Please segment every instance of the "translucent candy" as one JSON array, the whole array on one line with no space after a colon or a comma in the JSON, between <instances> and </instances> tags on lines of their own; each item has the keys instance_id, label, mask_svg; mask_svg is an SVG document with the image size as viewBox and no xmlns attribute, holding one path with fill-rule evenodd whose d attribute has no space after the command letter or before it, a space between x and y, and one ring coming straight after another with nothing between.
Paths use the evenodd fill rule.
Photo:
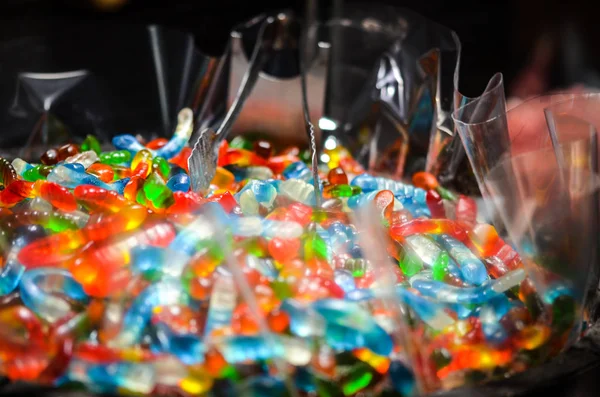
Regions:
<instances>
[{"instance_id":1,"label":"translucent candy","mask_svg":"<svg viewBox=\"0 0 600 397\"><path fill-rule=\"evenodd\" d=\"M429 301L422 297L412 293L403 288L399 287L396 291L400 299L410 306L420 318L435 330L441 330L453 324L454 320L447 314L443 305L430 301Z\"/></svg>"},{"instance_id":2,"label":"translucent candy","mask_svg":"<svg viewBox=\"0 0 600 397\"><path fill-rule=\"evenodd\" d=\"M79 185L74 190L74 195L76 199L89 209L97 211L103 211L116 212L120 210L128 204L127 200L116 192L100 187L93 185Z\"/></svg>"},{"instance_id":3,"label":"translucent candy","mask_svg":"<svg viewBox=\"0 0 600 397\"><path fill-rule=\"evenodd\" d=\"M25 267L18 261L18 253L24 246L39 238L45 237L46 233L44 229L37 225L29 225L31 226L21 227L16 231L17 235L12 245L7 253L5 262L1 272L0 273L0 294L5 295L9 294L17 288L25 271Z\"/></svg>"},{"instance_id":4,"label":"translucent candy","mask_svg":"<svg viewBox=\"0 0 600 397\"><path fill-rule=\"evenodd\" d=\"M261 157L268 159L273 153L273 148L270 142L266 140L256 140L258 141L254 142L253 147L252 147L254 152Z\"/></svg>"},{"instance_id":5,"label":"translucent candy","mask_svg":"<svg viewBox=\"0 0 600 397\"><path fill-rule=\"evenodd\" d=\"M73 211L77 209L77 204L74 196L68 189L58 184L47 181L37 181L33 188L35 193L58 209L69 212Z\"/></svg>"},{"instance_id":6,"label":"translucent candy","mask_svg":"<svg viewBox=\"0 0 600 397\"><path fill-rule=\"evenodd\" d=\"M189 304L189 296L185 293L180 282L170 279L159 282L150 286L141 293L135 300L125 315L123 322L123 328L116 338L114 342L117 346L125 347L138 342L144 329L147 325L155 308L161 306L177 304Z\"/></svg>"},{"instance_id":7,"label":"translucent candy","mask_svg":"<svg viewBox=\"0 0 600 397\"><path fill-rule=\"evenodd\" d=\"M441 218L445 217L445 210L442 197L434 190L428 190L426 198L427 205L433 218Z\"/></svg>"},{"instance_id":8,"label":"translucent candy","mask_svg":"<svg viewBox=\"0 0 600 397\"><path fill-rule=\"evenodd\" d=\"M44 161L52 165L0 160L0 333L0 373L12 380L31 380L56 386L75 381L98 393L150 395L258 394L263 395L338 395L411 393L452 387L465 383L472 372L486 379L527 368L531 354L548 345L547 355L558 352L578 324L579 307L573 290L554 274L545 273L547 287L541 294L527 277L520 257L489 225L476 224L477 208L473 200L444 188L431 174L416 173L413 185L366 173L341 145L325 150L320 173L324 202L317 207L306 151L296 146L281 150L267 141L241 137L219 144L218 169L206 194L191 192L187 161L191 149L185 146L192 130L189 110L183 110L175 136L148 141L129 135L116 136L114 151L102 152L97 139L88 136L80 148L71 144L52 149ZM371 207L368 229L360 216Z\"/></svg>"},{"instance_id":9,"label":"translucent candy","mask_svg":"<svg viewBox=\"0 0 600 397\"><path fill-rule=\"evenodd\" d=\"M324 317L327 323L325 338L332 347L343 349L352 349L362 347L368 348L377 354L384 355L389 355L393 347L393 343L388 334L375 323L368 313L363 310L359 305L348 302L327 300L316 301L312 308Z\"/></svg>"},{"instance_id":10,"label":"translucent candy","mask_svg":"<svg viewBox=\"0 0 600 397\"><path fill-rule=\"evenodd\" d=\"M144 182L142 190L145 196L145 198L151 202L155 208L167 208L174 203L173 192L167 186L163 179L156 172L152 172Z\"/></svg>"},{"instance_id":11,"label":"translucent candy","mask_svg":"<svg viewBox=\"0 0 600 397\"><path fill-rule=\"evenodd\" d=\"M327 198L350 197L357 195L362 192L361 191L360 187L341 184L337 184L339 185L334 185L326 187L323 192L324 197Z\"/></svg>"},{"instance_id":12,"label":"translucent candy","mask_svg":"<svg viewBox=\"0 0 600 397\"><path fill-rule=\"evenodd\" d=\"M120 151L125 151L129 152L132 156L141 151L145 149L143 145L133 136L128 134L120 135L116 136L112 139L112 143L115 148Z\"/></svg>"},{"instance_id":13,"label":"translucent candy","mask_svg":"<svg viewBox=\"0 0 600 397\"><path fill-rule=\"evenodd\" d=\"M269 241L268 246L269 254L276 260L280 262L285 262L291 260L295 258L299 255L299 250L302 242L298 239L291 239L281 238L276 236Z\"/></svg>"},{"instance_id":14,"label":"translucent candy","mask_svg":"<svg viewBox=\"0 0 600 397\"><path fill-rule=\"evenodd\" d=\"M414 234L416 235L407 236L405 239L407 245L416 255L422 263L426 266L432 268L438 257L442 252L441 248L430 238L422 235Z\"/></svg>"},{"instance_id":15,"label":"translucent candy","mask_svg":"<svg viewBox=\"0 0 600 397\"><path fill-rule=\"evenodd\" d=\"M482 329L487 341L494 344L498 344L504 342L508 337L508 333L501 322L502 318L506 315L513 306L507 298L503 295L499 295L498 297L492 299L482 306L479 315L482 325Z\"/></svg>"},{"instance_id":16,"label":"translucent candy","mask_svg":"<svg viewBox=\"0 0 600 397\"><path fill-rule=\"evenodd\" d=\"M123 150L118 150L116 151L108 152L104 152L100 154L100 162L104 164L113 165L126 163L130 161L132 157L133 157L129 151Z\"/></svg>"},{"instance_id":17,"label":"translucent candy","mask_svg":"<svg viewBox=\"0 0 600 397\"><path fill-rule=\"evenodd\" d=\"M234 196L238 199L244 215L256 215L259 213L259 209L261 205L269 209L272 207L277 196L277 191L274 186L264 181L252 180Z\"/></svg>"},{"instance_id":18,"label":"translucent candy","mask_svg":"<svg viewBox=\"0 0 600 397\"><path fill-rule=\"evenodd\" d=\"M34 182L41 179L46 179L49 174L53 169L51 166L37 165L32 167L25 170L22 175L24 180Z\"/></svg>"},{"instance_id":19,"label":"translucent candy","mask_svg":"<svg viewBox=\"0 0 600 397\"><path fill-rule=\"evenodd\" d=\"M344 170L340 167L337 167L330 170L327 177L328 181L333 185L343 185L348 184L348 178Z\"/></svg>"},{"instance_id":20,"label":"translucent candy","mask_svg":"<svg viewBox=\"0 0 600 397\"><path fill-rule=\"evenodd\" d=\"M210 300L205 331L205 336L209 337L214 329L230 325L236 303L237 293L231 278L225 276L221 276L217 280L212 290L212 294Z\"/></svg>"},{"instance_id":21,"label":"translucent candy","mask_svg":"<svg viewBox=\"0 0 600 397\"><path fill-rule=\"evenodd\" d=\"M299 223L291 221L283 221L263 220L262 223L263 230L262 233L263 236L269 238L279 237L285 239L296 239L300 237L303 233L303 228Z\"/></svg>"},{"instance_id":22,"label":"translucent candy","mask_svg":"<svg viewBox=\"0 0 600 397\"><path fill-rule=\"evenodd\" d=\"M51 148L53 149L48 149L40 158L41 163L45 165L53 165L57 164L60 160L59 158L59 154L57 149Z\"/></svg>"},{"instance_id":23,"label":"translucent candy","mask_svg":"<svg viewBox=\"0 0 600 397\"><path fill-rule=\"evenodd\" d=\"M157 342L152 346L152 350L158 353L165 353L174 355L182 362L187 365L196 365L204 362L204 345L199 336L192 334L177 334L163 324L156 324L156 338Z\"/></svg>"},{"instance_id":24,"label":"translucent candy","mask_svg":"<svg viewBox=\"0 0 600 397\"><path fill-rule=\"evenodd\" d=\"M426 172L418 172L413 175L412 180L413 184L417 187L426 190L435 190L439 185L436 177L430 173Z\"/></svg>"},{"instance_id":25,"label":"translucent candy","mask_svg":"<svg viewBox=\"0 0 600 397\"><path fill-rule=\"evenodd\" d=\"M89 364L84 366L85 376L81 379L76 377L72 380L81 381L84 383L91 383L92 388L99 392L108 393L113 393L119 390L126 391L130 393L140 393L149 394L155 386L155 373L153 365L142 363L131 363L122 361L113 363L103 364Z\"/></svg>"},{"instance_id":26,"label":"translucent candy","mask_svg":"<svg viewBox=\"0 0 600 397\"><path fill-rule=\"evenodd\" d=\"M186 192L176 191L173 193L173 197L174 203L167 208L167 214L176 214L183 213L187 214L192 212L196 212L206 201L202 197L198 195L193 192Z\"/></svg>"},{"instance_id":27,"label":"translucent candy","mask_svg":"<svg viewBox=\"0 0 600 397\"><path fill-rule=\"evenodd\" d=\"M468 197L460 194L456 203L455 213L455 217L457 221L465 222L465 223L473 225L476 223L477 213L477 205L474 199Z\"/></svg>"},{"instance_id":28,"label":"translucent candy","mask_svg":"<svg viewBox=\"0 0 600 397\"><path fill-rule=\"evenodd\" d=\"M445 248L458 265L461 271L464 280L473 285L480 285L489 279L486 268L482 261L473 254L465 245L448 235L441 234L443 235L436 236L436 240Z\"/></svg>"},{"instance_id":29,"label":"translucent candy","mask_svg":"<svg viewBox=\"0 0 600 397\"><path fill-rule=\"evenodd\" d=\"M308 166L304 162L298 161L289 165L283 170L282 175L287 179L296 179L309 180L312 176L311 172Z\"/></svg>"},{"instance_id":30,"label":"translucent candy","mask_svg":"<svg viewBox=\"0 0 600 397\"><path fill-rule=\"evenodd\" d=\"M381 177L376 177L366 174L362 174L355 177L350 184L353 186L357 186L361 188L363 192L367 193L378 190L390 190L396 196L404 196L402 197L412 196L415 189L411 185L406 185L400 182Z\"/></svg>"},{"instance_id":31,"label":"translucent candy","mask_svg":"<svg viewBox=\"0 0 600 397\"><path fill-rule=\"evenodd\" d=\"M86 239L90 241L101 241L118 234L136 229L143 223L148 215L147 209L138 205L130 205L123 208L119 213L108 215L101 219L99 222L87 224L81 231Z\"/></svg>"},{"instance_id":32,"label":"translucent candy","mask_svg":"<svg viewBox=\"0 0 600 397\"><path fill-rule=\"evenodd\" d=\"M304 244L304 259L308 261L315 259L327 259L328 255L328 251L326 243L322 237L315 233L311 233L305 241Z\"/></svg>"},{"instance_id":33,"label":"translucent candy","mask_svg":"<svg viewBox=\"0 0 600 397\"><path fill-rule=\"evenodd\" d=\"M307 307L296 301L289 299L282 302L281 309L289 315L290 321L290 331L294 334L300 337L319 336L323 336L325 332L325 321L323 317L309 307Z\"/></svg>"},{"instance_id":34,"label":"translucent candy","mask_svg":"<svg viewBox=\"0 0 600 397\"><path fill-rule=\"evenodd\" d=\"M114 178L112 178L116 181L121 180L127 178L140 178L140 176L139 175L135 175L131 169L127 166L123 165L114 165L113 164L112 169L114 173Z\"/></svg>"},{"instance_id":35,"label":"translucent candy","mask_svg":"<svg viewBox=\"0 0 600 397\"><path fill-rule=\"evenodd\" d=\"M290 179L292 180L287 180L281 183L279 193L283 196L307 205L315 205L315 199L314 186L306 182L300 180Z\"/></svg>"},{"instance_id":36,"label":"translucent candy","mask_svg":"<svg viewBox=\"0 0 600 397\"><path fill-rule=\"evenodd\" d=\"M146 143L145 146L146 148L154 150L158 149L166 145L169 141L169 140L165 138L160 137L152 140Z\"/></svg>"},{"instance_id":37,"label":"translucent candy","mask_svg":"<svg viewBox=\"0 0 600 397\"><path fill-rule=\"evenodd\" d=\"M172 138L163 146L156 150L155 155L167 159L171 159L181 152L181 151L188 142L191 136L193 130L192 126L193 122L193 113L191 109L185 108L180 111L178 115L178 124L175 132Z\"/></svg>"},{"instance_id":38,"label":"translucent candy","mask_svg":"<svg viewBox=\"0 0 600 397\"><path fill-rule=\"evenodd\" d=\"M489 281L478 287L471 287L461 288L448 285L437 281L425 280L417 278L411 281L411 286L417 290L425 296L431 297L440 300L441 302L471 304L480 304L489 300L497 296L522 282L525 278L525 273L523 269L517 269L497 279Z\"/></svg>"},{"instance_id":39,"label":"translucent candy","mask_svg":"<svg viewBox=\"0 0 600 397\"><path fill-rule=\"evenodd\" d=\"M62 269L44 268L38 268L38 269L27 271L22 277L20 290L22 299L25 305L42 318L51 323L63 318L71 312L71 307L67 302L53 295L58 292L62 293L68 297L75 300L85 301L87 297L80 285L76 282L68 271Z\"/></svg>"},{"instance_id":40,"label":"translucent candy","mask_svg":"<svg viewBox=\"0 0 600 397\"><path fill-rule=\"evenodd\" d=\"M356 285L353 274L349 271L344 269L335 269L335 281L337 285L338 285L347 293L356 289Z\"/></svg>"},{"instance_id":41,"label":"translucent candy","mask_svg":"<svg viewBox=\"0 0 600 397\"><path fill-rule=\"evenodd\" d=\"M138 176L142 178L146 178L153 170L152 162L153 160L151 152L145 149L143 149L136 153L131 162L130 168L133 172L133 175Z\"/></svg>"},{"instance_id":42,"label":"translucent candy","mask_svg":"<svg viewBox=\"0 0 600 397\"><path fill-rule=\"evenodd\" d=\"M235 180L234 175L226 169L222 167L217 167L215 175L212 181L211 180L211 185L214 185L222 189L226 189L231 187Z\"/></svg>"},{"instance_id":43,"label":"translucent candy","mask_svg":"<svg viewBox=\"0 0 600 397\"><path fill-rule=\"evenodd\" d=\"M390 229L390 235L395 239L401 240L406 237L417 233L422 234L424 233L436 235L443 234L448 234L460 241L465 241L467 238L467 230L462 226L449 220L443 219L437 219L433 220L425 219L413 219L411 221L392 226Z\"/></svg>"},{"instance_id":44,"label":"translucent candy","mask_svg":"<svg viewBox=\"0 0 600 397\"><path fill-rule=\"evenodd\" d=\"M75 231L68 230L39 239L29 244L21 249L18 255L18 260L24 265L29 268L55 265L68 259L73 255L75 251L81 247L85 241L80 231Z\"/></svg>"},{"instance_id":45,"label":"translucent candy","mask_svg":"<svg viewBox=\"0 0 600 397\"><path fill-rule=\"evenodd\" d=\"M129 262L131 249L140 245L149 245L161 247L166 247L174 241L175 233L173 226L167 223L157 223L143 228L135 233L129 234L113 241L107 241L102 244L90 248L77 256L69 268L76 280L81 284L88 295L96 297L105 297L116 293L128 283L130 275L123 267ZM102 267L97 266L98 263L103 263ZM178 269L171 269L176 274Z\"/></svg>"},{"instance_id":46,"label":"translucent candy","mask_svg":"<svg viewBox=\"0 0 600 397\"><path fill-rule=\"evenodd\" d=\"M19 158L16 158L10 163L18 175L23 176L26 171L33 168L34 167L30 164ZM8 168L3 168L6 169ZM7 177L2 177L5 178Z\"/></svg>"},{"instance_id":47,"label":"translucent candy","mask_svg":"<svg viewBox=\"0 0 600 397\"><path fill-rule=\"evenodd\" d=\"M169 160L170 163L178 165L179 167L189 173L188 164L188 160L191 154L192 149L188 147L184 147L180 153L174 157Z\"/></svg>"},{"instance_id":48,"label":"translucent candy","mask_svg":"<svg viewBox=\"0 0 600 397\"><path fill-rule=\"evenodd\" d=\"M273 178L274 175L270 168L263 166L251 166L246 169L246 177L250 179L265 180Z\"/></svg>"},{"instance_id":49,"label":"translucent candy","mask_svg":"<svg viewBox=\"0 0 600 397\"><path fill-rule=\"evenodd\" d=\"M232 148L245 149L249 150L253 149L253 142L242 135L238 135L233 138L229 143L229 147Z\"/></svg>"},{"instance_id":50,"label":"translucent candy","mask_svg":"<svg viewBox=\"0 0 600 397\"><path fill-rule=\"evenodd\" d=\"M89 166L86 170L87 172L96 176L101 180L106 183L113 181L115 174L113 168L108 165L100 163L96 163Z\"/></svg>"},{"instance_id":51,"label":"translucent candy","mask_svg":"<svg viewBox=\"0 0 600 397\"><path fill-rule=\"evenodd\" d=\"M76 163L82 165L86 170L93 164L100 160L96 152L89 150L91 151L85 151L81 153L76 154L69 157L65 158L65 163Z\"/></svg>"},{"instance_id":52,"label":"translucent candy","mask_svg":"<svg viewBox=\"0 0 600 397\"><path fill-rule=\"evenodd\" d=\"M82 169L69 167L66 165L57 165L48 175L47 180L68 188L73 189L80 185L94 185L109 190L113 190L109 184L103 182L93 175L87 173Z\"/></svg>"},{"instance_id":53,"label":"translucent candy","mask_svg":"<svg viewBox=\"0 0 600 397\"><path fill-rule=\"evenodd\" d=\"M167 180L171 170L169 165L166 159L162 157L158 156L157 156L153 158L152 163L152 171L157 173L165 180Z\"/></svg>"},{"instance_id":54,"label":"translucent candy","mask_svg":"<svg viewBox=\"0 0 600 397\"><path fill-rule=\"evenodd\" d=\"M101 146L97 138L92 135L87 135L81 145L81 150L85 152L90 150L96 153L96 154L100 154L101 150Z\"/></svg>"},{"instance_id":55,"label":"translucent candy","mask_svg":"<svg viewBox=\"0 0 600 397\"><path fill-rule=\"evenodd\" d=\"M15 181L10 185L0 192L0 208L10 208L16 205L21 202L31 194L32 187L30 183L24 181L18 180L20 181Z\"/></svg>"}]
</instances>

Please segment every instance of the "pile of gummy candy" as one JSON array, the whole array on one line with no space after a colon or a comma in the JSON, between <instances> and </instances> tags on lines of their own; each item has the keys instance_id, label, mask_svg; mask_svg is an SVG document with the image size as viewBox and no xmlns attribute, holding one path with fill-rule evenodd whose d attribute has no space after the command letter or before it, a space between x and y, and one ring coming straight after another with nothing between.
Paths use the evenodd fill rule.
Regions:
<instances>
[{"instance_id":1,"label":"pile of gummy candy","mask_svg":"<svg viewBox=\"0 0 600 397\"><path fill-rule=\"evenodd\" d=\"M410 395L419 383L422 391L445 389L517 373L559 352L577 320L577 306L568 289L549 273L549 287L542 296L536 292L517 253L499 237L492 226L476 223L477 209L473 199L444 190L432 175L421 172L413 176L413 185L367 174L342 146L326 145L320 172L323 201L317 208L308 154L295 146L277 150L266 140L237 137L220 145L217 172L206 195L191 192L188 167L190 131L178 130L171 140L160 138L145 143L128 134L113 138L114 151L104 151L95 137L48 150L36 165L20 159L0 160L0 246L2 250L0 281L0 373L12 380L32 381L53 386L80 385L94 392L159 395L322 395L326 396L377 395ZM387 304L373 263L367 259L351 214L361 207L372 204L377 210L377 222L384 232L385 267L392 275L394 307Z\"/></svg>"}]
</instances>

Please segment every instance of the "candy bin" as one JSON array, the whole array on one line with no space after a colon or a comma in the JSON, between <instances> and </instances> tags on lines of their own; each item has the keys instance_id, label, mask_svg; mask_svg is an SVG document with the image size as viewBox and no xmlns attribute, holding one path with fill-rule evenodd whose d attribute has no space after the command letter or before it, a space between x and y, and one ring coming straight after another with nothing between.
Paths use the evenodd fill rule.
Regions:
<instances>
[{"instance_id":1,"label":"candy bin","mask_svg":"<svg viewBox=\"0 0 600 397\"><path fill-rule=\"evenodd\" d=\"M97 394L171 396L404 396L478 393L496 385L509 395L524 391L522 379L537 370L553 377L561 371L538 366L577 343L586 322L591 323L597 276L598 177L595 96L559 96L526 104L506 114L501 76L494 77L481 98L465 98L456 89L460 42L453 32L402 9L348 9L336 19L311 25L287 12L258 17L234 30L227 53L212 58L196 50L190 37L157 27L129 31L118 37L138 50L127 58L138 75L116 68L118 43L66 58L54 56L74 42L45 37L40 52L14 59L6 77L18 90L4 103L0 168L0 373L14 386L22 381L60 390L75 389ZM486 223L476 200L458 188L475 180L494 225ZM366 52L350 51L347 33L361 39ZM526 110L542 120L525 126L517 116ZM90 41L110 32L79 32Z\"/></svg>"}]
</instances>

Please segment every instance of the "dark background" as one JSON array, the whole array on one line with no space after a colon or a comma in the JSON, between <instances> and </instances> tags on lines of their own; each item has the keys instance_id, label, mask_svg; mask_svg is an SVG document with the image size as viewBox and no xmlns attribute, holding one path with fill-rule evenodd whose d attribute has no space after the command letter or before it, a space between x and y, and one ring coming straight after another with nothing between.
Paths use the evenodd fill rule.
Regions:
<instances>
[{"instance_id":1,"label":"dark background","mask_svg":"<svg viewBox=\"0 0 600 397\"><path fill-rule=\"evenodd\" d=\"M472 96L480 93L491 76L500 70L505 76L509 95L525 96L540 94L547 90L564 88L579 83L600 88L600 54L597 50L600 34L596 23L598 18L598 2L581 0L561 1L522 0L492 1L463 0L459 1L424 0L418 1L392 0L375 1L409 8L451 28L457 32L463 44L461 87L465 94ZM284 8L304 9L304 0L265 1L227 0L210 1L206 0L0 0L0 41L63 27L74 21L110 23L157 23L177 28L194 34L201 49L213 54L222 50L232 26L262 11ZM321 15L326 15L331 7L331 1L320 0ZM538 50L544 47L539 43L542 37L546 38L547 56Z\"/></svg>"}]
</instances>

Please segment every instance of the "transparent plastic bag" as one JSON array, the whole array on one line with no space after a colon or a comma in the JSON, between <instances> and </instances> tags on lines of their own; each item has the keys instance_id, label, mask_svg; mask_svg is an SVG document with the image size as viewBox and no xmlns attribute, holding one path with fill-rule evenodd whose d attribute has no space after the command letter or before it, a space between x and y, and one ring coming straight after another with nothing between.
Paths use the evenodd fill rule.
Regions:
<instances>
[{"instance_id":1,"label":"transparent plastic bag","mask_svg":"<svg viewBox=\"0 0 600 397\"><path fill-rule=\"evenodd\" d=\"M454 129L451 117L454 87L457 82L461 47L458 38L454 32L407 10L393 7L365 8L348 6L339 17L329 23L332 34L331 63L324 116L331 121L328 135L340 140L369 170L391 172L397 178L425 169L436 174L445 173L447 180L455 176L458 155L449 145L453 137ZM362 45L368 50L358 56L355 50L357 40L373 42L378 45ZM371 64L366 63L365 59L372 59ZM361 76L355 76L360 70Z\"/></svg>"},{"instance_id":2,"label":"transparent plastic bag","mask_svg":"<svg viewBox=\"0 0 600 397\"><path fill-rule=\"evenodd\" d=\"M580 337L583 309L590 300L590 291L595 293L598 281L597 229L598 225L598 162L597 132L594 123L598 109L594 95L559 94L531 99L508 111L505 110L503 89L500 76L495 76L482 96L469 102L454 113L457 128L477 179L489 212L498 231L508 236L522 257L529 276L546 305L552 305L556 296L569 295L576 310L570 329L570 335L561 348L566 348ZM548 322L552 324L553 315L548 315Z\"/></svg>"},{"instance_id":3,"label":"transparent plastic bag","mask_svg":"<svg viewBox=\"0 0 600 397\"><path fill-rule=\"evenodd\" d=\"M483 180L491 168L508 152L510 140L507 127L503 80L502 75L498 74L491 79L481 96L476 98L468 98L457 92L456 97L456 109L453 115L457 131L461 139L483 197L487 197Z\"/></svg>"},{"instance_id":4,"label":"transparent plastic bag","mask_svg":"<svg viewBox=\"0 0 600 397\"><path fill-rule=\"evenodd\" d=\"M337 139L365 166L373 170L392 172L397 179L421 169L444 174L447 180L454 177L461 154L450 145L454 132L451 114L453 107L453 93L459 65L460 43L454 32L403 8L358 4L345 4L340 14L327 21L318 21L310 28L307 52L311 54L307 69L308 96L311 118L318 121L318 132L322 146L334 147ZM300 78L294 68L294 43L289 43L265 70L239 119L233 131L261 131L273 137L300 142L306 140L301 128ZM261 17L256 18L232 32L232 58L230 99L237 90L246 67L251 43Z\"/></svg>"}]
</instances>

